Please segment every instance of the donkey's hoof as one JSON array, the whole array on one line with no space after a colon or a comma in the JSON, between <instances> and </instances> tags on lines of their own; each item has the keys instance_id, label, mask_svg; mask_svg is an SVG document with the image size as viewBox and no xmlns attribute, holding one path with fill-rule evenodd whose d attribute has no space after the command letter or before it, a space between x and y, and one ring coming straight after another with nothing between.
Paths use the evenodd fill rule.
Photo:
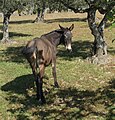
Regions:
<instances>
[{"instance_id":1,"label":"donkey's hoof","mask_svg":"<svg viewBox=\"0 0 115 120\"><path fill-rule=\"evenodd\" d=\"M42 105L46 103L46 100L43 100L39 99L39 101L38 101L40 105Z\"/></svg>"},{"instance_id":2,"label":"donkey's hoof","mask_svg":"<svg viewBox=\"0 0 115 120\"><path fill-rule=\"evenodd\" d=\"M56 82L55 84L54 82L54 87L57 88L59 88L59 84Z\"/></svg>"},{"instance_id":3,"label":"donkey's hoof","mask_svg":"<svg viewBox=\"0 0 115 120\"><path fill-rule=\"evenodd\" d=\"M45 97L42 97L41 100L38 96L37 98L40 105L41 103L41 105L46 103Z\"/></svg>"}]
</instances>

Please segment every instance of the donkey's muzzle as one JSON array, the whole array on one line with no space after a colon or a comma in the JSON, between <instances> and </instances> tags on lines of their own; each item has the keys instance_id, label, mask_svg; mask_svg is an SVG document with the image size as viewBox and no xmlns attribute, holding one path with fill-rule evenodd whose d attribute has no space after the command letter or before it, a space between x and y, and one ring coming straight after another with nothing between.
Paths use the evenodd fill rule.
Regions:
<instances>
[{"instance_id":1,"label":"donkey's muzzle","mask_svg":"<svg viewBox=\"0 0 115 120\"><path fill-rule=\"evenodd\" d=\"M72 49L71 44L68 44L66 47L66 49L70 52L72 52Z\"/></svg>"},{"instance_id":2,"label":"donkey's muzzle","mask_svg":"<svg viewBox=\"0 0 115 120\"><path fill-rule=\"evenodd\" d=\"M72 51L72 49L67 49L67 51L71 53Z\"/></svg>"}]
</instances>

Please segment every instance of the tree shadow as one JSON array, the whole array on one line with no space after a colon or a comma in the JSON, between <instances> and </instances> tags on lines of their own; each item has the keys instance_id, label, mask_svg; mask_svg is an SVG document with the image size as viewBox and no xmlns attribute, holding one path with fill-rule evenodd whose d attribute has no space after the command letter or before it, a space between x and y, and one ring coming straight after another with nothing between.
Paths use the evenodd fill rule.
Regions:
<instances>
[{"instance_id":1,"label":"tree shadow","mask_svg":"<svg viewBox=\"0 0 115 120\"><path fill-rule=\"evenodd\" d=\"M78 58L82 59L86 59L86 58L91 56L91 51L93 43L94 42L90 42L89 40L84 41L80 40L78 41L76 41L72 42L72 52L70 53L66 50L61 49L57 50L60 52L57 53L57 57L58 56L64 59L65 60L70 60L71 61L73 59L78 57ZM115 51L114 47L109 47L108 50L108 54L114 55Z\"/></svg>"},{"instance_id":2,"label":"tree shadow","mask_svg":"<svg viewBox=\"0 0 115 120\"><path fill-rule=\"evenodd\" d=\"M31 36L33 35L21 33L11 32L9 33L9 37L11 37L11 38L15 36L20 37L24 37Z\"/></svg>"},{"instance_id":3,"label":"tree shadow","mask_svg":"<svg viewBox=\"0 0 115 120\"><path fill-rule=\"evenodd\" d=\"M60 114L61 113L63 113L68 119L70 116L70 119L74 118L79 119L77 118L81 119L87 117L87 116L92 114L96 116L102 116L106 118L108 120L113 119L114 115L114 101L115 95L114 91L115 87L115 79L113 79L110 83L109 81L109 85L105 87L97 89L96 91L91 91L87 90L83 91L80 91L75 88L70 88L72 87L62 90L58 91L57 93L58 97L62 99L62 103L61 101L60 104L65 104L65 108L62 109L62 111L58 111L54 109L54 110L46 112L46 114L51 114L51 112L55 111ZM72 109L74 109L74 111L65 113L64 112L67 108ZM54 94L53 96L55 96Z\"/></svg>"},{"instance_id":4,"label":"tree shadow","mask_svg":"<svg viewBox=\"0 0 115 120\"><path fill-rule=\"evenodd\" d=\"M45 20L44 21L45 23L49 23L60 22L77 22L81 21L82 22L86 22L87 18L59 18L57 19Z\"/></svg>"},{"instance_id":5,"label":"tree shadow","mask_svg":"<svg viewBox=\"0 0 115 120\"><path fill-rule=\"evenodd\" d=\"M61 57L62 59L69 60L71 61L72 59L78 57L82 59L85 59L88 55L89 57L90 53L89 50L92 43L88 41L76 41L72 43L72 45L73 51L70 53L64 49L64 50L59 49L57 56ZM2 61L6 61L6 62L8 61L20 63L24 63L26 60L23 55L22 52L21 52L24 46L17 46L19 47L15 46L17 47L7 47L7 49L1 51L1 56L4 56L2 57L1 58Z\"/></svg>"},{"instance_id":6,"label":"tree shadow","mask_svg":"<svg viewBox=\"0 0 115 120\"><path fill-rule=\"evenodd\" d=\"M26 96L27 92L26 90L31 88L34 87L34 78L32 74L28 74L30 75L24 75L20 77L18 77L14 80L10 82L7 83L1 87L1 90L6 91L7 91L18 94L25 94Z\"/></svg>"},{"instance_id":7,"label":"tree shadow","mask_svg":"<svg viewBox=\"0 0 115 120\"><path fill-rule=\"evenodd\" d=\"M16 47L7 47L7 49L5 50L1 50L1 61L5 61L8 62L11 61L9 62L23 63L25 62L25 59L22 53L22 50L24 46L20 46ZM3 57L2 58L2 56L3 56Z\"/></svg>"},{"instance_id":8,"label":"tree shadow","mask_svg":"<svg viewBox=\"0 0 115 120\"><path fill-rule=\"evenodd\" d=\"M27 117L25 113L32 108L36 110L34 111L32 111L32 116L38 116L44 120L48 118L53 119L68 119L66 120L75 119L82 119L87 117L91 115L105 118L106 120L110 120L114 119L114 104L115 92L114 94L115 86L115 80L114 78L105 86L94 91L92 90L79 90L76 88L70 87L56 90L53 88L48 91L48 95L46 95L47 104L44 106L39 106L38 102L36 99L35 95L31 95L31 97L28 93L27 90L33 88L34 86L34 80L32 75L25 75L18 77L12 81L7 83L1 87L1 90L4 91L8 92L8 96L7 96L6 100L8 100L10 104L21 104L21 107L13 108L8 108L8 111L12 113L13 114L22 111L24 111L16 116L18 120L21 118L25 118L29 120L28 115ZM25 96L25 98L21 98L19 95L21 94ZM53 113L53 117L52 115Z\"/></svg>"},{"instance_id":9,"label":"tree shadow","mask_svg":"<svg viewBox=\"0 0 115 120\"><path fill-rule=\"evenodd\" d=\"M22 24L33 23L33 20L22 20L18 21L9 21L9 24ZM0 22L1 25L3 22Z\"/></svg>"},{"instance_id":10,"label":"tree shadow","mask_svg":"<svg viewBox=\"0 0 115 120\"><path fill-rule=\"evenodd\" d=\"M11 32L10 31L9 36L11 39L16 36L17 37L24 37L31 36L33 35L21 33ZM3 33L0 33L0 41L3 37Z\"/></svg>"},{"instance_id":11,"label":"tree shadow","mask_svg":"<svg viewBox=\"0 0 115 120\"><path fill-rule=\"evenodd\" d=\"M88 41L84 41L78 40L80 41L75 41L72 43L72 47L73 51L70 53L66 50L64 49L66 48L62 49L58 49L57 57L61 57L62 59L71 61L72 60L78 58L82 59L86 59L87 57L91 56L91 55L90 51L92 42L91 42L87 40ZM6 50L2 50L1 52L1 56L4 56L2 57L1 57L3 61L8 61L20 63L24 63L26 60L23 55L22 52L21 52L24 46L19 46L17 47L7 47L7 49ZM115 52L113 48L109 48L108 53L110 54L114 54L114 52ZM4 58L5 56L5 60Z\"/></svg>"},{"instance_id":12,"label":"tree shadow","mask_svg":"<svg viewBox=\"0 0 115 120\"><path fill-rule=\"evenodd\" d=\"M82 59L84 59L88 57L89 55L90 57L90 51L92 42L91 42L87 40L88 41L84 41L78 40L80 41L76 41L72 43L72 52L70 53L68 53L68 51L59 50L59 51L57 55L57 56L61 57L66 60L70 60L74 58L78 57Z\"/></svg>"},{"instance_id":13,"label":"tree shadow","mask_svg":"<svg viewBox=\"0 0 115 120\"><path fill-rule=\"evenodd\" d=\"M18 21L11 21L8 23L13 24L23 24L32 23L34 21L32 20L22 20Z\"/></svg>"},{"instance_id":14,"label":"tree shadow","mask_svg":"<svg viewBox=\"0 0 115 120\"><path fill-rule=\"evenodd\" d=\"M9 104L13 104L17 105L17 104L19 105L20 104L24 106L22 108L21 106L14 109L11 107L7 108L7 111L13 114L17 112L18 113L19 111L19 114L16 115L16 119L19 120L20 120L24 119L29 120L27 116L26 117L25 112L28 112L26 111L30 109L28 108L31 108L39 104L38 103L38 102L35 95L29 96L28 91L28 90L32 90L34 87L34 79L33 75L29 74L30 75L24 75L20 77L18 77L12 81L11 81L7 83L1 87L1 90L7 93L8 93L6 98L5 98L8 102L9 100ZM22 94L22 98L21 96Z\"/></svg>"}]
</instances>

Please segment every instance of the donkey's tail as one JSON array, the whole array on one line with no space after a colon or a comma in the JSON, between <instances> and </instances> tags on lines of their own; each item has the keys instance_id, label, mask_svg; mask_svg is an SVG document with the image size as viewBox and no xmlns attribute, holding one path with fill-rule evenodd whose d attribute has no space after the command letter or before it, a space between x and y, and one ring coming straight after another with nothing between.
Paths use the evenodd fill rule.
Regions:
<instances>
[{"instance_id":1,"label":"donkey's tail","mask_svg":"<svg viewBox=\"0 0 115 120\"><path fill-rule=\"evenodd\" d=\"M22 49L22 53L24 56L28 56L28 57L32 55L36 50L35 43L35 41L32 41L28 42L28 44Z\"/></svg>"},{"instance_id":2,"label":"donkey's tail","mask_svg":"<svg viewBox=\"0 0 115 120\"><path fill-rule=\"evenodd\" d=\"M35 50L36 48L32 46L33 47L24 47L22 50L23 55L27 55L32 54Z\"/></svg>"}]
</instances>

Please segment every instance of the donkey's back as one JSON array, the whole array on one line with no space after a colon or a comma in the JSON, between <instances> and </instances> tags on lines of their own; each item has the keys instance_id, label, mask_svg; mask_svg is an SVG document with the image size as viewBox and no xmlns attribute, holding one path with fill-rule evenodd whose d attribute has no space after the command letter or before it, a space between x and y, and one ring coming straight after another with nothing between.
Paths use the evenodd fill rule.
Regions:
<instances>
[{"instance_id":1,"label":"donkey's back","mask_svg":"<svg viewBox=\"0 0 115 120\"><path fill-rule=\"evenodd\" d=\"M40 38L34 38L33 40L29 41L25 47L22 52L28 61L30 62L35 61L32 59L35 59L40 62L44 63L45 66L49 65L52 61L53 57L53 56L56 52L55 47L51 44L49 40L48 40L44 37Z\"/></svg>"}]
</instances>

